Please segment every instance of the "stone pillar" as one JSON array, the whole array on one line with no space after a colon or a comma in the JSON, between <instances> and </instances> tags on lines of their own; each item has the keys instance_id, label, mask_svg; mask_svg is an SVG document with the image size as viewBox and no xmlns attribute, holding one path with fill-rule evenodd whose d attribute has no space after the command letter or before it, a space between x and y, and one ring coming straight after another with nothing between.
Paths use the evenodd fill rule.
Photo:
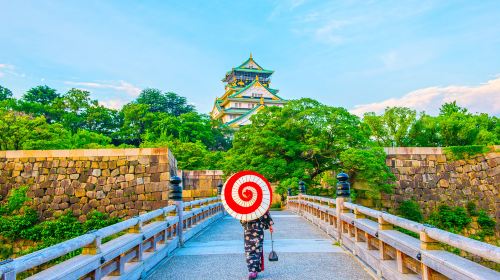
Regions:
<instances>
[{"instance_id":1,"label":"stone pillar","mask_svg":"<svg viewBox=\"0 0 500 280\"><path fill-rule=\"evenodd\" d=\"M183 211L182 190L182 186L179 184L183 181L180 177L176 176L172 176L170 179L170 188L169 199L173 201L176 207L177 216L179 217L179 222L177 228L177 235L179 238L179 246L183 246Z\"/></svg>"}]
</instances>

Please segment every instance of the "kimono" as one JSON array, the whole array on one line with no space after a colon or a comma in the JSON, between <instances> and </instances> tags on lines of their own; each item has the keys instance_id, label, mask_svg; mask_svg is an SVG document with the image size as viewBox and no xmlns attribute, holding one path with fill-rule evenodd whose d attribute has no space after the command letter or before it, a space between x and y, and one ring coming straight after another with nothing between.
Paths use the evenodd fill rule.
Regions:
<instances>
[{"instance_id":1,"label":"kimono","mask_svg":"<svg viewBox=\"0 0 500 280\"><path fill-rule=\"evenodd\" d=\"M244 228L244 246L247 265L249 272L260 272L264 270L264 254L263 250L264 234L264 230L269 228L274 223L268 211L262 216L256 220L248 221L242 221L241 223Z\"/></svg>"}]
</instances>

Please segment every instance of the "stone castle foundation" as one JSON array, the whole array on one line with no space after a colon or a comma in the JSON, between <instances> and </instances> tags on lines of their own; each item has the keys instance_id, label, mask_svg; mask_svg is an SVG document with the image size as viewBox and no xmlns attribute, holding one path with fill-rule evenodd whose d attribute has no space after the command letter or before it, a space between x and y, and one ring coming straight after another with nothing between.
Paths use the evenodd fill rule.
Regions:
<instances>
[{"instance_id":1,"label":"stone castle foundation","mask_svg":"<svg viewBox=\"0 0 500 280\"><path fill-rule=\"evenodd\" d=\"M475 155L468 159L458 160L448 159L442 148L385 148L387 155L386 162L397 179L396 186L392 195L383 195L381 203L384 208L394 209L404 200L413 199L418 202L424 214L428 214L442 204L453 206L466 206L468 202L474 202L479 208L487 211L497 221L497 233L500 228L500 153L496 152ZM494 148L498 150L498 145Z\"/></svg>"},{"instance_id":2,"label":"stone castle foundation","mask_svg":"<svg viewBox=\"0 0 500 280\"><path fill-rule=\"evenodd\" d=\"M115 216L124 218L131 217L143 212L166 206L168 202L168 181L171 174L176 173L176 160L167 148L146 149L109 149L63 150L14 151L0 151L0 195L5 199L10 189L25 185L30 187L27 194L30 199L29 203L44 219L59 215L70 209L82 221L90 211L95 210Z\"/></svg>"}]
</instances>

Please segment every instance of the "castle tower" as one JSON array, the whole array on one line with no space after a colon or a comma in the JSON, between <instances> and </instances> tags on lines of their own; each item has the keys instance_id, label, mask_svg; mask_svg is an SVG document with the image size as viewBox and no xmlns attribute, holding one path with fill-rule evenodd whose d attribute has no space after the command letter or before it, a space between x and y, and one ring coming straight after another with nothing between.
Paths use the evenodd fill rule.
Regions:
<instances>
[{"instance_id":1,"label":"castle tower","mask_svg":"<svg viewBox=\"0 0 500 280\"><path fill-rule=\"evenodd\" d=\"M278 90L270 88L270 78L274 71L265 69L255 62L251 53L249 58L239 66L228 71L222 80L225 84L225 92L222 97L216 99L211 114L212 119L219 120L223 123L232 127L236 128L250 123L250 116L267 106L284 106L287 101L278 96Z\"/></svg>"}]
</instances>

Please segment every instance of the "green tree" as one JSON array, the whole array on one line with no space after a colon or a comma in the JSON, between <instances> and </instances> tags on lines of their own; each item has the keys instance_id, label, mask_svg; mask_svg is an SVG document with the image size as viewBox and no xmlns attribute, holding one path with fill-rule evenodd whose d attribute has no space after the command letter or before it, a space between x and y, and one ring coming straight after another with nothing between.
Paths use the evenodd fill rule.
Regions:
<instances>
[{"instance_id":1,"label":"green tree","mask_svg":"<svg viewBox=\"0 0 500 280\"><path fill-rule=\"evenodd\" d=\"M47 122L52 123L59 121L63 111L60 104L58 104L60 101L60 96L55 89L49 87L45 85L46 86L39 86L32 88L26 92L20 100L18 109L24 112L31 114L35 116L39 116L43 115L47 121Z\"/></svg>"},{"instance_id":2,"label":"green tree","mask_svg":"<svg viewBox=\"0 0 500 280\"><path fill-rule=\"evenodd\" d=\"M443 104L440 110L440 113L438 117L439 121L440 132L442 139L442 146L460 146L471 145L475 142L480 130L474 116L467 111L467 109L457 106L455 102Z\"/></svg>"},{"instance_id":3,"label":"green tree","mask_svg":"<svg viewBox=\"0 0 500 280\"><path fill-rule=\"evenodd\" d=\"M34 102L38 103L47 104L53 103L56 99L60 97L56 90L45 85L43 86L39 86L32 88L26 92L23 96L23 100L27 102Z\"/></svg>"},{"instance_id":4,"label":"green tree","mask_svg":"<svg viewBox=\"0 0 500 280\"><path fill-rule=\"evenodd\" d=\"M112 134L118 131L123 124L123 120L120 114L117 110L111 109L98 104L94 104L88 108L85 121L84 129L94 132L102 134L108 136L112 136Z\"/></svg>"},{"instance_id":5,"label":"green tree","mask_svg":"<svg viewBox=\"0 0 500 280\"><path fill-rule=\"evenodd\" d=\"M422 112L419 118L411 128L409 135L411 146L424 147L436 147L442 145L442 141L440 133L439 120L438 118L425 114L425 112Z\"/></svg>"},{"instance_id":6,"label":"green tree","mask_svg":"<svg viewBox=\"0 0 500 280\"><path fill-rule=\"evenodd\" d=\"M23 113L12 111L0 111L0 131L3 131L0 135L0 149L5 150L36 149L63 149L71 147L71 136L70 132L66 130L59 124L48 124L43 116L35 117Z\"/></svg>"},{"instance_id":7,"label":"green tree","mask_svg":"<svg viewBox=\"0 0 500 280\"><path fill-rule=\"evenodd\" d=\"M148 134L148 141L169 141L174 139L178 139L182 142L193 142L201 141L206 146L214 146L215 142L215 138L213 134L210 118L206 115L199 114L195 112L191 112L177 116L166 114L157 114L155 119L152 124Z\"/></svg>"},{"instance_id":8,"label":"green tree","mask_svg":"<svg viewBox=\"0 0 500 280\"><path fill-rule=\"evenodd\" d=\"M452 101L454 102L445 103L440 107L440 111L439 115L442 116L450 116L456 113L465 114L469 113L468 112L468 110L457 105L456 101Z\"/></svg>"},{"instance_id":9,"label":"green tree","mask_svg":"<svg viewBox=\"0 0 500 280\"><path fill-rule=\"evenodd\" d=\"M63 126L67 128L74 133L80 129L84 128L87 113L88 109L91 105L92 101L90 98L90 92L78 89L73 88L63 95L58 105L59 105L64 112L60 120Z\"/></svg>"},{"instance_id":10,"label":"green tree","mask_svg":"<svg viewBox=\"0 0 500 280\"><path fill-rule=\"evenodd\" d=\"M174 116L178 116L182 114L193 112L195 111L194 106L187 104L187 99L172 92L162 93L159 89L149 88L143 90L138 97L135 102L138 104L144 104L149 106L149 112L162 112L167 113Z\"/></svg>"},{"instance_id":11,"label":"green tree","mask_svg":"<svg viewBox=\"0 0 500 280\"><path fill-rule=\"evenodd\" d=\"M58 106L64 113L62 114L60 122L66 128L75 133L79 130L83 129L109 136L119 128L119 115L117 111L112 109L109 109L99 104L97 100L91 99L90 92L73 88L63 95L54 106Z\"/></svg>"},{"instance_id":12,"label":"green tree","mask_svg":"<svg viewBox=\"0 0 500 280\"><path fill-rule=\"evenodd\" d=\"M391 193L394 185L393 183L396 179L386 164L386 155L384 151L381 147L373 147L375 148L364 149L350 148L344 151L340 155L340 160L342 164L342 168L350 175L352 184L357 181L366 182L370 188L366 193L368 197L380 198L380 192Z\"/></svg>"},{"instance_id":13,"label":"green tree","mask_svg":"<svg viewBox=\"0 0 500 280\"><path fill-rule=\"evenodd\" d=\"M12 98L13 95L11 90L9 90L9 89L2 86L0 86L0 101L1 101Z\"/></svg>"},{"instance_id":14,"label":"green tree","mask_svg":"<svg viewBox=\"0 0 500 280\"><path fill-rule=\"evenodd\" d=\"M72 148L71 141L71 132L67 130L60 124L48 124L46 123L36 127L31 131L31 135L27 140L22 146L22 149L31 150L39 150L62 149L68 149Z\"/></svg>"},{"instance_id":15,"label":"green tree","mask_svg":"<svg viewBox=\"0 0 500 280\"><path fill-rule=\"evenodd\" d=\"M371 131L371 134L375 141L381 146L409 146L411 139L409 135L411 127L413 126L416 120L416 111L405 107L387 107L383 115L379 116L372 112L365 114L363 120L365 124L367 124Z\"/></svg>"},{"instance_id":16,"label":"green tree","mask_svg":"<svg viewBox=\"0 0 500 280\"><path fill-rule=\"evenodd\" d=\"M479 131L473 144L478 145L496 145L500 143L500 122L498 117L494 116L490 116L484 113L475 116L475 120L479 128Z\"/></svg>"},{"instance_id":17,"label":"green tree","mask_svg":"<svg viewBox=\"0 0 500 280\"><path fill-rule=\"evenodd\" d=\"M130 103L122 107L120 114L123 119L123 123L119 131L113 134L113 137L117 139L121 143L131 144L135 146L139 146L142 142L144 133L145 133L155 119L155 114L149 112L149 105L141 104Z\"/></svg>"},{"instance_id":18,"label":"green tree","mask_svg":"<svg viewBox=\"0 0 500 280\"><path fill-rule=\"evenodd\" d=\"M268 107L252 117L252 124L241 128L234 136L233 146L227 153L224 169L226 174L230 174L240 170L250 169L261 173L269 179L275 182L290 178L299 178L309 181L313 180L324 171L338 169L340 160L340 153L351 147L362 147L368 144L368 136L360 129L361 125L359 118L351 114L346 109L327 106L311 99L305 99L291 101L282 108L276 107Z\"/></svg>"},{"instance_id":19,"label":"green tree","mask_svg":"<svg viewBox=\"0 0 500 280\"><path fill-rule=\"evenodd\" d=\"M80 130L71 136L71 148L100 148L113 146L111 144L111 138L101 134L85 130Z\"/></svg>"}]
</instances>

